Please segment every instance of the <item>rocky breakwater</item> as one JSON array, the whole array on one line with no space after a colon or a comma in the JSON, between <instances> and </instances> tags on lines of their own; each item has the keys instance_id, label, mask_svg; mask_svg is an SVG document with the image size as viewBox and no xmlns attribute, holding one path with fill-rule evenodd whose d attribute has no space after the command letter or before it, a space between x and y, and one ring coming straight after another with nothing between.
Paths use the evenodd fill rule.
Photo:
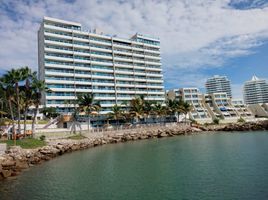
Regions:
<instances>
[{"instance_id":1,"label":"rocky breakwater","mask_svg":"<svg viewBox=\"0 0 268 200\"><path fill-rule=\"evenodd\" d=\"M17 146L9 148L4 155L0 156L0 181L8 177L15 176L21 173L25 169L51 159L69 152L111 143L115 143L145 139L156 138L171 137L177 135L182 135L191 134L200 130L196 128L176 126L171 127L161 127L156 128L152 127L149 129L137 129L120 131L116 132L106 133L100 136L96 137L90 137L85 139L77 140L73 140L67 139L50 141L47 146L35 149L23 149Z\"/></svg>"},{"instance_id":2,"label":"rocky breakwater","mask_svg":"<svg viewBox=\"0 0 268 200\"><path fill-rule=\"evenodd\" d=\"M223 125L214 126L200 127L200 129L207 131L243 131L253 131L268 130L268 120L264 120L266 121L249 122L241 123L234 123Z\"/></svg>"}]
</instances>

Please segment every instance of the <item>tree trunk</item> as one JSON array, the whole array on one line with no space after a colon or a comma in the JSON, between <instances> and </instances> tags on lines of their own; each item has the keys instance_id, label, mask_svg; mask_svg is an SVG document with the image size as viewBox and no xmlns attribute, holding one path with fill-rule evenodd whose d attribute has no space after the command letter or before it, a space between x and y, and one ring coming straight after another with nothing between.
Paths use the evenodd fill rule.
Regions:
<instances>
[{"instance_id":1,"label":"tree trunk","mask_svg":"<svg viewBox=\"0 0 268 200\"><path fill-rule=\"evenodd\" d=\"M19 93L19 87L17 82L15 88L16 86L16 99L17 103L18 115L18 127L19 135L21 132L21 127L20 122L21 118L20 113L20 108Z\"/></svg>"},{"instance_id":2,"label":"tree trunk","mask_svg":"<svg viewBox=\"0 0 268 200\"><path fill-rule=\"evenodd\" d=\"M9 99L8 102L10 112L12 121L12 126L13 136L15 139L15 128L14 117L14 113L13 112L11 99Z\"/></svg>"},{"instance_id":3,"label":"tree trunk","mask_svg":"<svg viewBox=\"0 0 268 200\"><path fill-rule=\"evenodd\" d=\"M24 139L26 136L26 117L27 119L26 115L26 111L24 111L24 120L23 124L24 124L23 130L25 131L23 131L24 135Z\"/></svg>"},{"instance_id":4,"label":"tree trunk","mask_svg":"<svg viewBox=\"0 0 268 200\"><path fill-rule=\"evenodd\" d=\"M35 131L35 126L37 113L39 106L39 104L37 104L34 112L34 116L32 120L32 137L34 137Z\"/></svg>"},{"instance_id":5,"label":"tree trunk","mask_svg":"<svg viewBox=\"0 0 268 200\"><path fill-rule=\"evenodd\" d=\"M88 115L88 133L90 130L90 119L89 112L87 113Z\"/></svg>"}]
</instances>

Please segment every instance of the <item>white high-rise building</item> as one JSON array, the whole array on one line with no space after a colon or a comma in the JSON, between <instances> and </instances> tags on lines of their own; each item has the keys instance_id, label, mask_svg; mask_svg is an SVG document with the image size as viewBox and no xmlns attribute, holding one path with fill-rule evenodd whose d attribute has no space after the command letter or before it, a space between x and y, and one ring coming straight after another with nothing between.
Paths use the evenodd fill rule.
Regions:
<instances>
[{"instance_id":1,"label":"white high-rise building","mask_svg":"<svg viewBox=\"0 0 268 200\"><path fill-rule=\"evenodd\" d=\"M218 93L226 93L228 97L232 97L231 87L230 85L230 81L226 76L222 76L216 75L214 77L208 78L205 84L207 93L209 94Z\"/></svg>"},{"instance_id":2,"label":"white high-rise building","mask_svg":"<svg viewBox=\"0 0 268 200\"><path fill-rule=\"evenodd\" d=\"M243 91L244 95L244 100L246 104L255 104L264 103L268 103L268 83L263 79L259 79L258 77L254 76L253 76L251 80L244 83Z\"/></svg>"},{"instance_id":3,"label":"white high-rise building","mask_svg":"<svg viewBox=\"0 0 268 200\"><path fill-rule=\"evenodd\" d=\"M93 93L96 100L100 102L103 112L109 111L114 104L119 104L130 100L136 96L142 95L148 100L153 100L161 102L165 101L163 82L163 78L161 66L160 43L159 39L137 34L129 39L124 39L105 35L99 31L83 31L80 23L61 20L48 17L44 17L43 21L38 32L38 49L39 71L39 78L45 81L48 87L52 92L44 95L43 104L48 107L56 107L59 112L67 112L75 105L66 104L66 100L75 100L79 94L86 93Z\"/></svg>"}]
</instances>

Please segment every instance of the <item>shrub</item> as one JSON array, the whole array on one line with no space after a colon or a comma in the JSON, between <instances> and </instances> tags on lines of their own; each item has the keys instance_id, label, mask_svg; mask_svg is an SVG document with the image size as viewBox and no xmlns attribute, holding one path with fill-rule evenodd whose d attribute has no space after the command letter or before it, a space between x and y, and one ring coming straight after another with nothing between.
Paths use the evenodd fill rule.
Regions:
<instances>
[{"instance_id":1,"label":"shrub","mask_svg":"<svg viewBox=\"0 0 268 200\"><path fill-rule=\"evenodd\" d=\"M216 117L213 121L214 124L219 124L220 120L217 118Z\"/></svg>"},{"instance_id":2,"label":"shrub","mask_svg":"<svg viewBox=\"0 0 268 200\"><path fill-rule=\"evenodd\" d=\"M44 141L46 137L45 135L41 135L40 138L41 141Z\"/></svg>"},{"instance_id":3,"label":"shrub","mask_svg":"<svg viewBox=\"0 0 268 200\"><path fill-rule=\"evenodd\" d=\"M244 120L241 116L237 121L239 123L245 123L246 122L245 119Z\"/></svg>"}]
</instances>

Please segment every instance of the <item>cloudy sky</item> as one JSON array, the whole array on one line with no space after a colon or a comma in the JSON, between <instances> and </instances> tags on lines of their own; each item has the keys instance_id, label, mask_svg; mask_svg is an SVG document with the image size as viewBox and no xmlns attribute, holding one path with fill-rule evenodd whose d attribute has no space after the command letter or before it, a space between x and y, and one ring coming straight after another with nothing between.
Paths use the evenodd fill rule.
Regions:
<instances>
[{"instance_id":1,"label":"cloudy sky","mask_svg":"<svg viewBox=\"0 0 268 200\"><path fill-rule=\"evenodd\" d=\"M253 74L268 79L268 0L159 0L108 0L104 1L96 0L0 0L0 74L11 68L27 65L37 70L37 31L43 16L47 16L80 22L85 30L99 28L108 34L128 38L137 32L154 36L160 38L161 42L162 62L166 89L184 87L198 87L203 90L206 78L215 74L227 75L232 82L234 97L241 97L241 87L244 81L250 79Z\"/></svg>"}]
</instances>

